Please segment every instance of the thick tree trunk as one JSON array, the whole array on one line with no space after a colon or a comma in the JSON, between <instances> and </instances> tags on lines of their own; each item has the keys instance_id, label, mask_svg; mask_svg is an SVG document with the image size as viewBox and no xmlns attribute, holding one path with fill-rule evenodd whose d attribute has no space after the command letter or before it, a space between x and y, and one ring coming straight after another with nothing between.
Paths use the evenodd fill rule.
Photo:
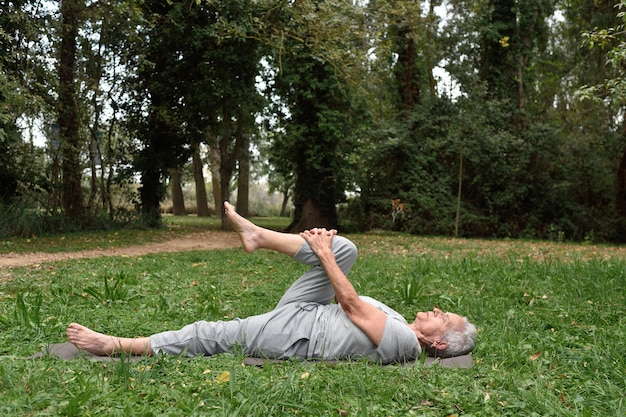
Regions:
<instances>
[{"instance_id":1,"label":"thick tree trunk","mask_svg":"<svg viewBox=\"0 0 626 417\"><path fill-rule=\"evenodd\" d=\"M162 226L162 220L160 210L160 205L161 197L163 194L163 187L161 181L161 170L153 165L145 168L142 172L141 185L139 189L141 202L141 207L142 221L145 226L151 228L157 228Z\"/></svg>"},{"instance_id":2,"label":"thick tree trunk","mask_svg":"<svg viewBox=\"0 0 626 417\"><path fill-rule=\"evenodd\" d=\"M62 160L61 167L63 192L62 196L63 206L67 215L74 219L80 219L84 211L82 199L83 195L81 185L82 173L80 163L80 153L81 147L79 131L79 124L78 105L76 97L76 67L77 41L79 26L79 13L85 8L81 0L63 0L61 4L61 13L63 21L59 59L59 100L58 119L61 147Z\"/></svg>"},{"instance_id":3,"label":"thick tree trunk","mask_svg":"<svg viewBox=\"0 0 626 417\"><path fill-rule=\"evenodd\" d=\"M192 157L192 166L195 184L197 212L197 216L202 217L206 217L210 216L210 211L208 207L207 193L206 191L205 180L203 172L203 165L200 154L200 147L197 143L194 147L194 151Z\"/></svg>"},{"instance_id":4,"label":"thick tree trunk","mask_svg":"<svg viewBox=\"0 0 626 417\"><path fill-rule=\"evenodd\" d=\"M173 214L177 216L184 216L187 214L186 212L181 182L181 176L180 172L178 168L169 168L168 172L170 176L170 185L173 207Z\"/></svg>"},{"instance_id":5,"label":"thick tree trunk","mask_svg":"<svg viewBox=\"0 0 626 417\"><path fill-rule=\"evenodd\" d=\"M336 227L335 222L323 214L321 209L318 203L309 197L304 203L301 211L301 215L288 227L288 231L293 232L299 232L313 228L319 227L334 228Z\"/></svg>"}]
</instances>

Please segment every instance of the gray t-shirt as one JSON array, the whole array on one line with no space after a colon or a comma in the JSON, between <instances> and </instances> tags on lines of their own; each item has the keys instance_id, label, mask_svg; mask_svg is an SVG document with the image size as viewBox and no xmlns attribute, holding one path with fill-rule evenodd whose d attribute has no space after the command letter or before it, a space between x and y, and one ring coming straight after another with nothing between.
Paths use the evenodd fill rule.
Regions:
<instances>
[{"instance_id":1,"label":"gray t-shirt","mask_svg":"<svg viewBox=\"0 0 626 417\"><path fill-rule=\"evenodd\" d=\"M352 322L338 304L319 305L317 313L317 318L312 332L307 354L308 358L334 359L338 360L363 358L384 364L414 360L420 356L421 350L417 337L407 325L407 321L398 313L381 302L366 296L360 296L361 299L387 314L387 319L383 335L380 344L377 346Z\"/></svg>"}]
</instances>

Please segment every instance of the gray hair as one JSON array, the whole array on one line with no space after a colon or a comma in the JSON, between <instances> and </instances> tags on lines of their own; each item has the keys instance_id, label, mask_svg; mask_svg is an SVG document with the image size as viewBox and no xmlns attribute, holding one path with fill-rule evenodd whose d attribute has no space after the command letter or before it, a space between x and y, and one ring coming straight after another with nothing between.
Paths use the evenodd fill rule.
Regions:
<instances>
[{"instance_id":1,"label":"gray hair","mask_svg":"<svg viewBox=\"0 0 626 417\"><path fill-rule=\"evenodd\" d=\"M464 323L465 325L463 330L452 330L448 331L442 336L442 340L446 341L448 344L446 348L442 350L439 350L431 346L426 346L427 353L431 356L445 358L464 355L472 351L475 345L477 337L477 330L475 325L468 321L467 317L463 317Z\"/></svg>"}]
</instances>

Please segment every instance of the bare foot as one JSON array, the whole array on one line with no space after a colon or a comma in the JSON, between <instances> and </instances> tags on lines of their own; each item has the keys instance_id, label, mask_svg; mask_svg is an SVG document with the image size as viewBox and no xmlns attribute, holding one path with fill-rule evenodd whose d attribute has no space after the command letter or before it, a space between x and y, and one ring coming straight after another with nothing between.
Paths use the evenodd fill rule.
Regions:
<instances>
[{"instance_id":1,"label":"bare foot","mask_svg":"<svg viewBox=\"0 0 626 417\"><path fill-rule=\"evenodd\" d=\"M76 323L70 323L66 331L66 334L70 343L74 344L79 349L84 350L97 355L110 355L115 353L115 345L113 337L96 332L86 327Z\"/></svg>"},{"instance_id":2,"label":"bare foot","mask_svg":"<svg viewBox=\"0 0 626 417\"><path fill-rule=\"evenodd\" d=\"M233 228L238 233L244 249L247 253L251 253L260 247L261 239L260 228L237 213L235 207L225 200L224 205L225 213Z\"/></svg>"}]
</instances>

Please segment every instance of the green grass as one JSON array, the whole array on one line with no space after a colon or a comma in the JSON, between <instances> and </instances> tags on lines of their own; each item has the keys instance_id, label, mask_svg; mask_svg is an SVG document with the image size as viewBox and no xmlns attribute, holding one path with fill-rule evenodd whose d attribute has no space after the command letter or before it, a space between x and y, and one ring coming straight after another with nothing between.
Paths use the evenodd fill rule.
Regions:
<instances>
[{"instance_id":1,"label":"green grass","mask_svg":"<svg viewBox=\"0 0 626 417\"><path fill-rule=\"evenodd\" d=\"M524 242L476 241L415 237L387 233L350 236L362 250L350 277L359 292L385 301L411 321L416 311L437 307L466 315L479 326L480 334L472 369L371 366L359 362L336 365L286 362L258 368L242 365L242 357L236 354L197 359L159 356L132 363L107 363L81 360L69 362L48 358L36 360L17 359L42 349L48 343L65 342L64 331L68 323L75 320L101 331L125 336L146 335L167 329L175 329L198 319L215 320L260 313L271 308L289 284L304 268L279 255L263 251L248 255L240 250L230 250L75 260L0 271L0 416L85 415L156 415L277 416L289 415L410 416L626 416L626 336L625 307L626 261L617 248Z\"/></svg>"}]
</instances>

